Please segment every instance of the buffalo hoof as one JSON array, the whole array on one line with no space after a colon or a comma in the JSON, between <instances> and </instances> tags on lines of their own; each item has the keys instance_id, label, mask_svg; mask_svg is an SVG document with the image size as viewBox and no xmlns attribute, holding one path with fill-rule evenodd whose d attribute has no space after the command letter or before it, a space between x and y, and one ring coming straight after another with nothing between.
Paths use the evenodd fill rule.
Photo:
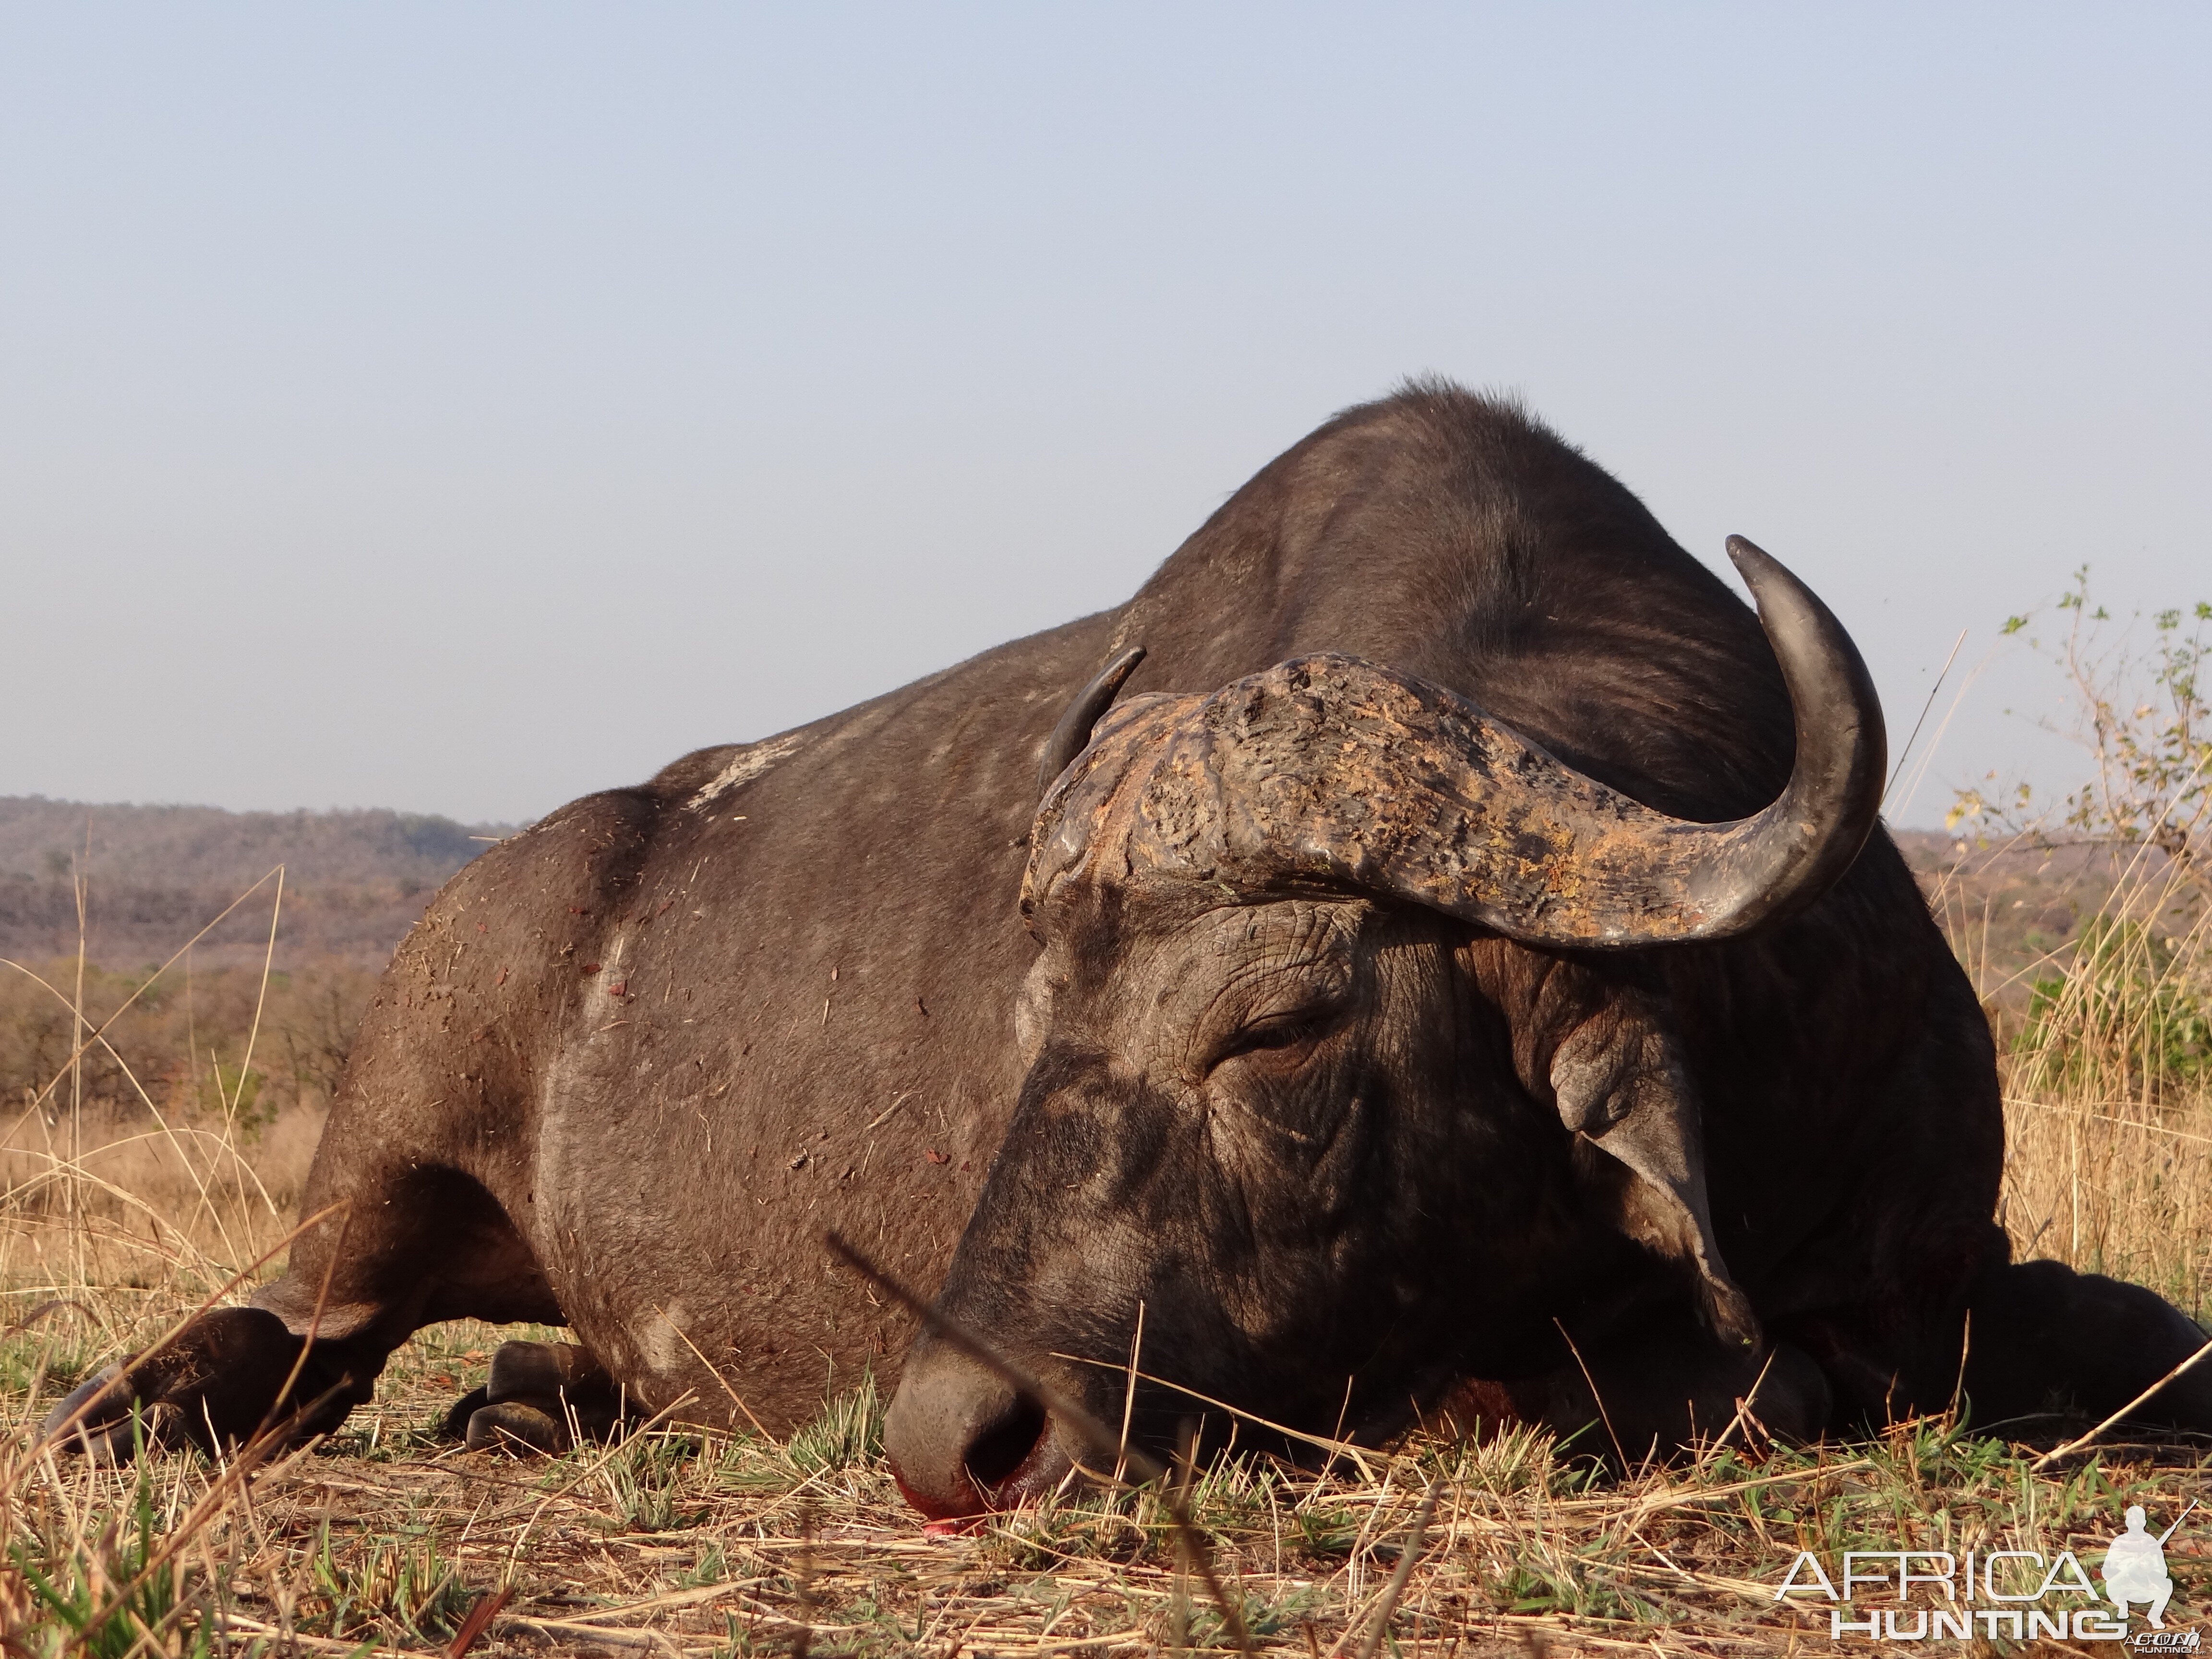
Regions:
<instances>
[{"instance_id":1,"label":"buffalo hoof","mask_svg":"<svg viewBox=\"0 0 2212 1659\"><path fill-rule=\"evenodd\" d=\"M492 1358L487 1385L488 1400L494 1402L533 1395L604 1393L611 1387L611 1379L589 1352L579 1345L516 1340L501 1344Z\"/></svg>"},{"instance_id":2,"label":"buffalo hoof","mask_svg":"<svg viewBox=\"0 0 2212 1659\"><path fill-rule=\"evenodd\" d=\"M442 1436L448 1440L466 1441L469 1422L474 1414L489 1403L488 1388L480 1385L461 1397L448 1411L441 1425Z\"/></svg>"},{"instance_id":3,"label":"buffalo hoof","mask_svg":"<svg viewBox=\"0 0 2212 1659\"><path fill-rule=\"evenodd\" d=\"M621 1421L623 1401L618 1388L588 1352L577 1345L516 1340L502 1344L493 1357L488 1382L458 1401L447 1416L447 1436L462 1440L470 1450L496 1449L558 1455L572 1449L578 1437L597 1440L612 1432Z\"/></svg>"},{"instance_id":4,"label":"buffalo hoof","mask_svg":"<svg viewBox=\"0 0 2212 1659\"><path fill-rule=\"evenodd\" d=\"M74 1390L49 1415L44 1426L45 1437L58 1439L63 1449L77 1453L96 1466L114 1467L128 1463L139 1450L156 1450L207 1441L204 1428L197 1437L189 1432L182 1409L171 1402L134 1401L119 1389L113 1366ZM94 1402L91 1411L82 1410L88 1400Z\"/></svg>"},{"instance_id":5,"label":"buffalo hoof","mask_svg":"<svg viewBox=\"0 0 2212 1659\"><path fill-rule=\"evenodd\" d=\"M190 1444L208 1451L248 1441L264 1431L292 1442L334 1428L367 1394L327 1344L313 1351L295 1379L303 1345L273 1313L244 1307L217 1310L193 1320L176 1338L129 1370L112 1366L73 1390L46 1419L42 1437L109 1464L129 1460L140 1442L149 1447Z\"/></svg>"},{"instance_id":6,"label":"buffalo hoof","mask_svg":"<svg viewBox=\"0 0 2212 1659\"><path fill-rule=\"evenodd\" d=\"M571 1449L574 1443L562 1419L558 1401L550 1399L511 1400L483 1406L473 1412L467 1420L464 1438L468 1450L499 1449L557 1456Z\"/></svg>"}]
</instances>

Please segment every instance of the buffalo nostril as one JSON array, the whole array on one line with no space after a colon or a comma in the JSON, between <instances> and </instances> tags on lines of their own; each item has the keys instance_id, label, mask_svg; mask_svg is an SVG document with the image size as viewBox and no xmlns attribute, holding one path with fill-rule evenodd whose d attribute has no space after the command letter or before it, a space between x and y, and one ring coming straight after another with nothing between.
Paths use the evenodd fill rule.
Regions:
<instances>
[{"instance_id":1,"label":"buffalo nostril","mask_svg":"<svg viewBox=\"0 0 2212 1659\"><path fill-rule=\"evenodd\" d=\"M974 1359L924 1340L909 1356L901 1385L884 1418L884 1444L892 1472L907 1499L933 1522L963 1521L994 1509L1011 1507L1041 1498L1071 1474L1073 1464L1060 1446L1054 1424L1040 1403L1024 1400L1006 1380Z\"/></svg>"},{"instance_id":2,"label":"buffalo nostril","mask_svg":"<svg viewBox=\"0 0 2212 1659\"><path fill-rule=\"evenodd\" d=\"M968 1447L963 1462L971 1480L986 1492L996 1488L1015 1474L1030 1458L1047 1430L1048 1419L1045 1412L1028 1398L1015 1395L1006 1411L981 1429Z\"/></svg>"}]
</instances>

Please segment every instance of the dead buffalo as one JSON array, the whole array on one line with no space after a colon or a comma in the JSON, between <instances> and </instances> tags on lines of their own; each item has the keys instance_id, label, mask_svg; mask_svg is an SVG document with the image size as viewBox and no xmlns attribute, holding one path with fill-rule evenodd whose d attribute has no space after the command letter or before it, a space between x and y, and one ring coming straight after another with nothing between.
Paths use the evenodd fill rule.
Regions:
<instances>
[{"instance_id":1,"label":"dead buffalo","mask_svg":"<svg viewBox=\"0 0 2212 1659\"><path fill-rule=\"evenodd\" d=\"M824 1257L834 1228L1015 1358L1114 1418L1140 1314L1144 1371L1301 1430L1382 1436L1428 1411L1609 1426L1630 1453L1722 1429L1743 1400L1772 1431L1806 1436L1966 1397L1983 1419L2117 1408L2199 1343L2196 1327L2149 1292L2043 1264L2014 1267L1993 1217L2002 1145L1993 1044L1982 1011L1876 816L1884 762L1880 714L1856 652L1821 605L1755 549L1734 547L1761 616L1673 543L1627 490L1515 406L1428 383L1334 419L1242 489L1125 606L1008 646L809 727L684 758L644 787L585 798L483 856L446 886L386 974L318 1154L304 1203L343 1210L300 1240L284 1277L60 1407L95 1445L126 1445L133 1399L167 1431L203 1440L340 1422L410 1332L453 1317L565 1323L581 1351L504 1350L477 1428L546 1433L561 1393L780 1429L814 1408L828 1381L894 1364L912 1329ZM926 1512L962 1513L1054 1486L1076 1458L1066 1429L953 1348L923 1337L908 1355L885 1435L906 1490ZM2212 1427L2212 1383L2191 1374L2148 1409L2168 1425ZM1188 1398L1148 1387L1134 1401L1139 1434L1168 1439Z\"/></svg>"}]
</instances>

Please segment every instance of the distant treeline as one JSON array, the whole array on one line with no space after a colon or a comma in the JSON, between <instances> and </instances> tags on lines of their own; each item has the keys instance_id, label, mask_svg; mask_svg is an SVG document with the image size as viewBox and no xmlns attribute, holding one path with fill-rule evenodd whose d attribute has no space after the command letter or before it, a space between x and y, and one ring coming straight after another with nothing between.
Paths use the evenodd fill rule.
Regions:
<instances>
[{"instance_id":1,"label":"distant treeline","mask_svg":"<svg viewBox=\"0 0 2212 1659\"><path fill-rule=\"evenodd\" d=\"M285 893L278 933L278 963L337 961L379 969L440 884L512 825L465 825L448 818L376 810L241 813L201 806L100 805L18 797L0 799L0 955L22 960L76 955L80 938L76 876L87 881L82 930L88 959L115 970L163 962L211 918L282 864ZM273 882L253 895L195 949L204 965L258 963L268 939Z\"/></svg>"}]
</instances>

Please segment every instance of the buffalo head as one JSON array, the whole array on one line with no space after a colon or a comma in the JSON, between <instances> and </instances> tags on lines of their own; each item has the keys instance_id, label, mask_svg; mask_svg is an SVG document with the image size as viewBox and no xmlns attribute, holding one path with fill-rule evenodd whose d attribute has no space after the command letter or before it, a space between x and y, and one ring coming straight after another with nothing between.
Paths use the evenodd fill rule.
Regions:
<instances>
[{"instance_id":1,"label":"buffalo head","mask_svg":"<svg viewBox=\"0 0 2212 1659\"><path fill-rule=\"evenodd\" d=\"M1575 772L1447 690L1346 656L1305 657L1202 696L1139 696L1097 717L1112 689L1079 705L1089 741L1052 784L1036 824L1023 907L1042 947L1016 1014L1028 1070L1017 1110L942 1291L945 1311L1113 1421L1141 1319L1140 1370L1298 1431L1387 1430L1460 1377L1524 1377L1561 1364L1562 1327L1669 1302L1719 1346L1756 1348L1758 1322L1719 1255L1707 1212L1698 1114L1649 950L1741 935L1809 905L1849 866L1875 822L1884 765L1880 712L1857 653L1820 603L1757 549L1733 542L1797 709L1797 758L1784 795L1753 817L1713 825L1668 818ZM887 1448L909 1496L928 1513L961 1515L1043 1491L1090 1456L1060 1425L952 1346L919 1338L887 1423ZM1157 1445L1199 1408L1189 1395L1139 1389L1133 1431Z\"/></svg>"}]
</instances>

